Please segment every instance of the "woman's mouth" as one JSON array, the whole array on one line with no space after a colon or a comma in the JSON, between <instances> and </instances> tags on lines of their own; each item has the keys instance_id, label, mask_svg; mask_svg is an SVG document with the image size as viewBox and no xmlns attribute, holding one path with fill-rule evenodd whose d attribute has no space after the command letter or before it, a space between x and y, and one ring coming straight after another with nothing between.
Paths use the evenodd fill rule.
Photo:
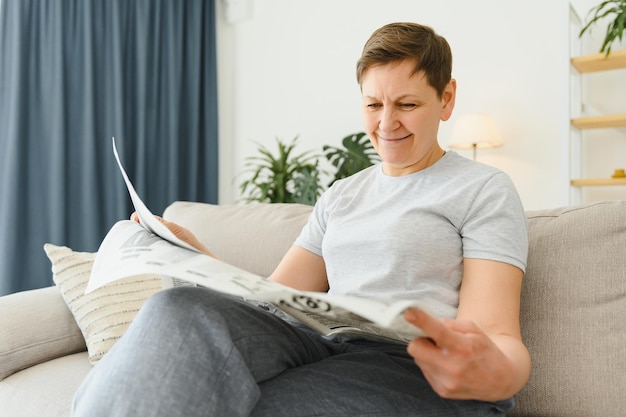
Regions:
<instances>
[{"instance_id":1,"label":"woman's mouth","mask_svg":"<svg viewBox=\"0 0 626 417\"><path fill-rule=\"evenodd\" d=\"M388 138L380 136L379 135L379 139L380 139L387 142L396 142L404 140L410 137L413 134L408 134L408 135L401 137Z\"/></svg>"}]
</instances>

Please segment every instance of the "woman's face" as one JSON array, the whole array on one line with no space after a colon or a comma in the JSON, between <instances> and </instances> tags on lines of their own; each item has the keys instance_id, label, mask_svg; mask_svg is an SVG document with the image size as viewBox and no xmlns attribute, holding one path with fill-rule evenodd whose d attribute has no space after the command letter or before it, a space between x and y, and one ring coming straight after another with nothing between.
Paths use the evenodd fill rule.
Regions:
<instances>
[{"instance_id":1,"label":"woman's face","mask_svg":"<svg viewBox=\"0 0 626 417\"><path fill-rule=\"evenodd\" d=\"M364 74L361 85L365 129L375 149L382 159L385 174L393 176L406 175L423 169L433 164L442 156L443 152L437 141L439 123L449 119L454 106L456 87L456 80L451 80L440 99L434 88L429 85L423 72L411 75L416 65L411 59L399 62L368 68Z\"/></svg>"}]
</instances>

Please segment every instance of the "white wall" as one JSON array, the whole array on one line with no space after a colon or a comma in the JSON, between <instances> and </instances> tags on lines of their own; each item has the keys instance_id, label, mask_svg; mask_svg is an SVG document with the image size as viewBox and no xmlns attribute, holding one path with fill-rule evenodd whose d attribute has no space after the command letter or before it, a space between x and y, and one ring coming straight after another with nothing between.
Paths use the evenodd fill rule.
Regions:
<instances>
[{"instance_id":1,"label":"white wall","mask_svg":"<svg viewBox=\"0 0 626 417\"><path fill-rule=\"evenodd\" d=\"M440 129L440 142L445 149L455 116L468 112L487 112L492 114L504 134L504 146L494 150L479 152L478 159L506 171L516 184L526 209L535 209L569 204L569 171L567 149L569 126L569 3L565 1L528 0L524 2L493 0L387 0L383 2L376 0L221 0L218 6L218 43L220 98L220 203L232 203L239 198L238 185L242 180L245 158L256 153L255 140L274 150L276 137L287 140L299 135L301 152L310 149L321 150L323 144L337 145L346 134L362 131L359 90L355 78L355 64L365 41L377 27L392 21L413 21L430 25L450 42L454 56L453 76L459 84L455 115ZM245 6L240 15L228 15L235 20L227 22L224 5ZM575 4L585 12L598 0L577 0Z\"/></svg>"}]
</instances>

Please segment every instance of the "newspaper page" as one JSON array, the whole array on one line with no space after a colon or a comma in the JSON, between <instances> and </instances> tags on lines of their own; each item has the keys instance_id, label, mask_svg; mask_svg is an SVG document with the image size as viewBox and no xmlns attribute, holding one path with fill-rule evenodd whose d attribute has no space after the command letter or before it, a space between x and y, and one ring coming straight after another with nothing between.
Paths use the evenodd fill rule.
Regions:
<instances>
[{"instance_id":1,"label":"newspaper page","mask_svg":"<svg viewBox=\"0 0 626 417\"><path fill-rule=\"evenodd\" d=\"M112 142L113 153L126 185L133 205L142 225L149 231L174 244L194 251L198 250L177 237L165 226L155 218L155 217L139 197L122 164L117 149L114 136ZM197 284L170 276L161 275L162 287L167 288L182 286L193 286Z\"/></svg>"},{"instance_id":2,"label":"newspaper page","mask_svg":"<svg viewBox=\"0 0 626 417\"><path fill-rule=\"evenodd\" d=\"M410 307L430 312L428 306L414 300L387 300L333 295L323 292L299 291L264 278L204 254L179 239L166 227L154 217L136 193L121 163L113 140L114 153L135 207L140 218L141 224L128 220L120 221L113 226L103 241L96 255L90 279L85 292L90 292L116 280L142 274L157 274L173 280L195 284L247 299L270 302L321 333L328 335L348 330L364 332L399 341L406 341L423 335L423 331L404 320L403 312Z\"/></svg>"},{"instance_id":3,"label":"newspaper page","mask_svg":"<svg viewBox=\"0 0 626 417\"><path fill-rule=\"evenodd\" d=\"M126 185L133 205L143 227L154 234L174 244L188 249L194 251L199 252L197 249L177 237L163 224L159 222L139 197L122 164L115 143L115 138L112 138L113 153Z\"/></svg>"},{"instance_id":4,"label":"newspaper page","mask_svg":"<svg viewBox=\"0 0 626 417\"><path fill-rule=\"evenodd\" d=\"M423 335L419 329L404 320L402 313L409 307L428 311L428 307L412 300L386 300L333 295L322 292L299 291L272 281L196 251L174 245L147 230L137 223L129 220L116 222L102 242L95 258L90 279L85 292L88 293L113 281L142 274L157 274L173 277L222 292L248 299L269 302L293 315L294 310L312 314L294 317L309 325L311 320L316 321L315 314L324 316L331 320L325 325L337 333L343 327L356 327L366 332L404 341ZM367 323L372 325L368 330Z\"/></svg>"}]
</instances>

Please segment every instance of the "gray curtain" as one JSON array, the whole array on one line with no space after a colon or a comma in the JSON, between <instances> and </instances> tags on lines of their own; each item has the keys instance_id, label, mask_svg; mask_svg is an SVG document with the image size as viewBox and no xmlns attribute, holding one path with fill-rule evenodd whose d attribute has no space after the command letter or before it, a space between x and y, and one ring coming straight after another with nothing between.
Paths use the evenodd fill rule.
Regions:
<instances>
[{"instance_id":1,"label":"gray curtain","mask_svg":"<svg viewBox=\"0 0 626 417\"><path fill-rule=\"evenodd\" d=\"M215 203L217 199L217 90L215 54L215 8L212 0L1 0L0 25L0 295L52 285L50 264L41 248L46 241L81 251L95 251L111 226L118 220L128 218L132 205L111 151L111 137L115 136L120 155L139 194L154 213L160 213L174 200L188 200Z\"/></svg>"}]
</instances>

